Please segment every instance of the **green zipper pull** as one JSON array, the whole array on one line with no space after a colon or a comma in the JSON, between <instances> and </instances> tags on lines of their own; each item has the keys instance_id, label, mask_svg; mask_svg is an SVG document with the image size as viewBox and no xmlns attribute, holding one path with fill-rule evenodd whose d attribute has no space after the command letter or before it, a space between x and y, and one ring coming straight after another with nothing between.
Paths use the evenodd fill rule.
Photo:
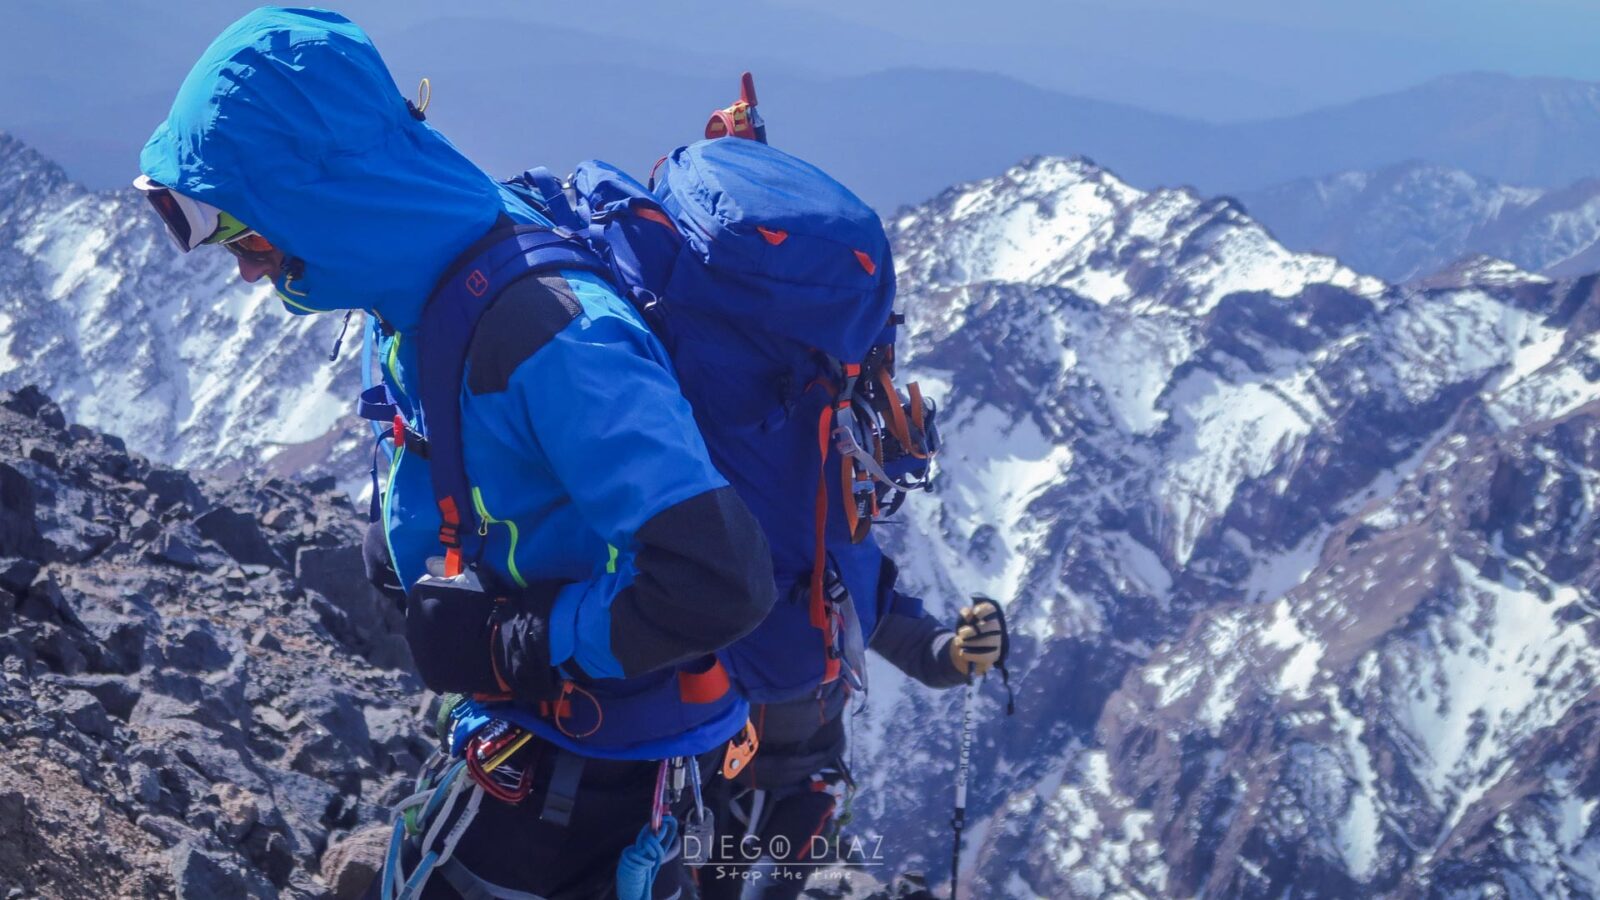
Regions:
<instances>
[{"instance_id":1,"label":"green zipper pull","mask_svg":"<svg viewBox=\"0 0 1600 900\"><path fill-rule=\"evenodd\" d=\"M488 533L489 525L487 518L480 516L480 522L477 532L480 537L486 537Z\"/></svg>"}]
</instances>

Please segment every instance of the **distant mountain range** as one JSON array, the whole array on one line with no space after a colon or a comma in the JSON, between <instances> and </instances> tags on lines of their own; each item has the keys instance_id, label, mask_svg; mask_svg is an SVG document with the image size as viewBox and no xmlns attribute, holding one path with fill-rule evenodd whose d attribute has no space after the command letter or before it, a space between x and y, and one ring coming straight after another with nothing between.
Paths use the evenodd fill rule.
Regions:
<instances>
[{"instance_id":1,"label":"distant mountain range","mask_svg":"<svg viewBox=\"0 0 1600 900\"><path fill-rule=\"evenodd\" d=\"M1361 275L1333 258L1287 250L1235 200L1183 190L1142 191L1088 160L1034 157L890 218L905 325L900 365L938 400L945 447L932 493L909 499L898 526L879 529L910 590L944 613L978 591L1009 601L1017 716L1003 720L996 684L981 688L963 886L967 897L1595 896L1600 885L1600 626L1593 598L1600 579L1600 279L1554 280L1483 259L1404 286ZM91 193L17 141L0 142L0 389L43 381L67 416L119 433L131 448L199 468L285 465L361 483L371 456L370 432L342 420L357 382L352 355L326 360L338 317L290 318L263 289L234 284L224 254L179 259L131 190ZM882 835L886 871L948 872L948 807L957 751L959 691L935 695L879 664L865 713L853 715L856 833ZM88 522L106 507L55 488L51 505Z\"/></svg>"},{"instance_id":2,"label":"distant mountain range","mask_svg":"<svg viewBox=\"0 0 1600 900\"><path fill-rule=\"evenodd\" d=\"M1506 260L1525 270L1561 277L1600 271L1600 179L1584 179L1559 188L1518 187L1458 169L1425 163L1410 162L1371 171L1352 171L1317 179L1302 179L1239 196L1251 213L1290 248L1334 255L1357 270L1398 282L1433 273L1468 255L1486 255Z\"/></svg>"},{"instance_id":3,"label":"distant mountain range","mask_svg":"<svg viewBox=\"0 0 1600 900\"><path fill-rule=\"evenodd\" d=\"M1004 78L973 73L903 70L811 85L775 83L769 91L776 139L819 161L882 208L928 197L942 185L990 172L1032 153L1085 155L1111 167L1136 186L1191 185L1208 194L1254 190L1296 178L1379 167L1413 159L1460 168L1514 184L1557 186L1600 172L1600 84L1475 74L1442 79L1412 89L1290 118L1217 126L1035 89ZM841 120L840 110L856 111Z\"/></svg>"},{"instance_id":4,"label":"distant mountain range","mask_svg":"<svg viewBox=\"0 0 1600 900\"><path fill-rule=\"evenodd\" d=\"M562 169L596 155L642 171L663 153L698 136L708 111L732 101L740 68L754 67L774 142L832 170L882 211L921 202L952 183L981 178L1034 154L1092 157L1139 187L1191 185L1208 194L1252 191L1285 181L1420 159L1516 184L1552 187L1600 173L1600 85L1586 82L1476 74L1447 77L1397 92L1284 118L1221 125L1051 90L1000 75L949 68L895 68L896 55L871 72L870 41L847 30L836 37L841 46L861 46L855 67L810 68L792 53L740 44L734 29L719 24L697 43L636 33L600 34L569 22L532 22L508 5L474 6L454 16L414 11L374 33L405 93L425 74L433 83L432 121L486 168L507 176L533 164ZM108 11L102 22L75 13L0 58L0 77L31 87L0 98L0 127L31 142L91 188L119 185L134 174L139 148L165 112L191 59L231 13L220 8L149 35L160 16ZM125 77L95 80L89 89L72 79L38 77L52 65L52 47L68 43ZM791 11L778 20L801 40L816 41L829 24Z\"/></svg>"},{"instance_id":5,"label":"distant mountain range","mask_svg":"<svg viewBox=\"0 0 1600 900\"><path fill-rule=\"evenodd\" d=\"M0 133L0 296L0 384L10 388L33 382L54 391L76 420L125 434L141 452L191 468L230 469L253 466L295 444L322 436L349 406L360 381L349 346L337 364L327 358L340 324L336 316L288 316L269 285L240 283L231 256L217 252L181 256L146 202L130 188L95 193L69 180L60 168L23 143ZM354 430L345 432L351 444L361 443Z\"/></svg>"}]
</instances>

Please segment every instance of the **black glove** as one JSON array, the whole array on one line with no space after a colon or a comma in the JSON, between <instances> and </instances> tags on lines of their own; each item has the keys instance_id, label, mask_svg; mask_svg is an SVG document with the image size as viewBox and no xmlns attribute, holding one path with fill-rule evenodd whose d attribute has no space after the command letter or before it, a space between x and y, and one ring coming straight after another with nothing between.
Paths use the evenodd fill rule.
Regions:
<instances>
[{"instance_id":1,"label":"black glove","mask_svg":"<svg viewBox=\"0 0 1600 900\"><path fill-rule=\"evenodd\" d=\"M536 583L531 589L512 596L499 606L495 619L493 661L505 686L518 700L543 700L556 698L560 692L558 672L551 666L548 636L548 623L556 592L562 584L557 582Z\"/></svg>"},{"instance_id":2,"label":"black glove","mask_svg":"<svg viewBox=\"0 0 1600 900\"><path fill-rule=\"evenodd\" d=\"M406 637L423 682L436 691L495 695L509 693L520 700L552 699L558 695L558 679L549 662L548 617L559 582L542 582L508 597L486 592L474 572L448 577L427 574L414 585L408 596Z\"/></svg>"}]
</instances>

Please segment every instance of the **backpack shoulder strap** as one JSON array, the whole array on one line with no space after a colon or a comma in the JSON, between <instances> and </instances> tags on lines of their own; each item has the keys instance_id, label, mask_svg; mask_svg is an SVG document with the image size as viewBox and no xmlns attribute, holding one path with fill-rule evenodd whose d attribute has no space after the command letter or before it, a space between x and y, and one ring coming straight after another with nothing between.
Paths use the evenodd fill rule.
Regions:
<instances>
[{"instance_id":1,"label":"backpack shoulder strap","mask_svg":"<svg viewBox=\"0 0 1600 900\"><path fill-rule=\"evenodd\" d=\"M459 258L445 273L424 307L419 325L418 351L420 421L415 424L425 443L432 484L442 521L439 539L444 546L447 575L460 574L467 559L476 557L479 545L474 512L462 449L460 404L467 351L480 318L505 288L528 275L559 270L585 270L609 278L609 268L583 244L541 225L513 225L506 219Z\"/></svg>"},{"instance_id":2,"label":"backpack shoulder strap","mask_svg":"<svg viewBox=\"0 0 1600 900\"><path fill-rule=\"evenodd\" d=\"M585 218L573 204L562 181L546 167L536 167L525 171L520 175L505 182L524 197L529 200L559 228L580 234L587 226Z\"/></svg>"}]
</instances>

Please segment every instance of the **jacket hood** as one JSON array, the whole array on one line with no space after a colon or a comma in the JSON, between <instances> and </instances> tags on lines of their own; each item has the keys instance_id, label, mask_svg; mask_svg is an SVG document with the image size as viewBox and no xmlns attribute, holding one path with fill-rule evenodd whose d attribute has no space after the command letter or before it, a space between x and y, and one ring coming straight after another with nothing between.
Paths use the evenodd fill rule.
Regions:
<instances>
[{"instance_id":1,"label":"jacket hood","mask_svg":"<svg viewBox=\"0 0 1600 900\"><path fill-rule=\"evenodd\" d=\"M276 279L280 296L293 313L372 308L400 330L412 329L432 288L451 260L491 228L504 204L499 186L427 123L414 117L372 42L362 30L337 13L313 9L261 8L243 17L215 38L182 84L168 116L141 151L141 171L173 190L228 211L301 263L297 273Z\"/></svg>"}]
</instances>

